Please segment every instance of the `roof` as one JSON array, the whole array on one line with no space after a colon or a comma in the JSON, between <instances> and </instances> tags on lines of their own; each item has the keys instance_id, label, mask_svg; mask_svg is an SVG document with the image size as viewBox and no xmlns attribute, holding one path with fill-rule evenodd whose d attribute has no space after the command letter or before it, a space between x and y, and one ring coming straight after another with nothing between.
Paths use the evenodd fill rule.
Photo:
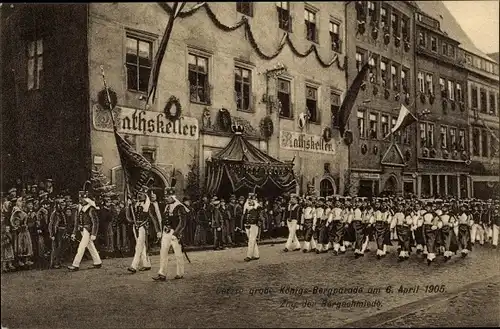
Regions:
<instances>
[{"instance_id":1,"label":"roof","mask_svg":"<svg viewBox=\"0 0 500 329\"><path fill-rule=\"evenodd\" d=\"M454 39L460 43L460 48L491 61L491 58L482 51L478 49L451 13L446 7L442 1L415 1L420 9L426 14L432 17L440 22L441 30L446 33L450 38Z\"/></svg>"},{"instance_id":2,"label":"roof","mask_svg":"<svg viewBox=\"0 0 500 329\"><path fill-rule=\"evenodd\" d=\"M283 162L270 156L254 146L240 134L236 133L226 147L220 151L220 152L213 156L213 160L226 161L242 162L250 164L260 164L283 165L290 165L289 163Z\"/></svg>"},{"instance_id":3,"label":"roof","mask_svg":"<svg viewBox=\"0 0 500 329\"><path fill-rule=\"evenodd\" d=\"M486 54L495 61L495 62L500 63L500 53L498 52L494 53Z\"/></svg>"}]
</instances>

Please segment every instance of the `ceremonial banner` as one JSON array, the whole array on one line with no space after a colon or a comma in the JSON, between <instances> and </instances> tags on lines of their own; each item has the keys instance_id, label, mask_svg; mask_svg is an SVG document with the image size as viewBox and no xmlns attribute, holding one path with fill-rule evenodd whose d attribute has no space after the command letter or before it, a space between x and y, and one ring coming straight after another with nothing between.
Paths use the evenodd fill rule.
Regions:
<instances>
[{"instance_id":1,"label":"ceremonial banner","mask_svg":"<svg viewBox=\"0 0 500 329\"><path fill-rule=\"evenodd\" d=\"M347 124L353 105L354 106L357 96L362 85L367 71L369 67L368 61L361 69L356 76L353 82L347 92L346 96L343 101L340 108L339 113L339 130L342 136L344 135L345 128Z\"/></svg>"},{"instance_id":2,"label":"ceremonial banner","mask_svg":"<svg viewBox=\"0 0 500 329\"><path fill-rule=\"evenodd\" d=\"M151 165L148 160L132 148L132 146L125 141L122 136L115 131L114 133L118 151L120 158L124 175L125 181L128 186L127 192L128 196L135 196L136 191L143 185L147 183L151 175Z\"/></svg>"},{"instance_id":3,"label":"ceremonial banner","mask_svg":"<svg viewBox=\"0 0 500 329\"><path fill-rule=\"evenodd\" d=\"M399 114L395 125L391 130L390 134L389 135L396 133L396 132L404 129L413 123L419 120L415 117L402 103ZM389 136L385 136L386 139Z\"/></svg>"}]
</instances>

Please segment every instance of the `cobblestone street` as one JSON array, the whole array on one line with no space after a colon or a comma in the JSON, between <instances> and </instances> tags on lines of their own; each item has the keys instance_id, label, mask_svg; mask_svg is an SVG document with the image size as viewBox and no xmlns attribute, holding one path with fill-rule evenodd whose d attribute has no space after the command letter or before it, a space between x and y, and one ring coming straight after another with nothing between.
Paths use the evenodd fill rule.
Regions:
<instances>
[{"instance_id":1,"label":"cobblestone street","mask_svg":"<svg viewBox=\"0 0 500 329\"><path fill-rule=\"evenodd\" d=\"M153 271L131 275L126 271L131 259L105 260L103 269L86 271L84 263L80 272L70 273L64 270L20 272L2 275L2 325L11 328L26 328L69 327L73 328L194 327L340 327L379 314L383 314L409 303L437 303L436 307L400 319L394 322L389 321L410 312L397 311L384 321L391 326L422 326L435 324L440 319L442 325L460 326L462 317L456 317L457 312L462 312L465 325L491 325L495 318L482 316L481 308L498 315L498 281L489 279L499 273L499 252L485 248L476 248L467 259L456 257L446 264L440 259L429 267L421 257L413 255L408 262L398 263L394 252L378 262L373 251L360 259L354 259L352 252L336 257L331 254L303 254L299 252L282 253L283 245L267 245L260 248L262 259L248 263L243 262L246 249L240 248L218 251L193 252L189 254L192 264L186 263L186 274L184 280L170 280L175 274L175 258L170 254L168 282L156 283L151 280L159 266L159 256L152 256ZM487 292L480 287L443 302L438 300L428 301L431 296L459 293L463 286L486 279Z\"/></svg>"}]
</instances>

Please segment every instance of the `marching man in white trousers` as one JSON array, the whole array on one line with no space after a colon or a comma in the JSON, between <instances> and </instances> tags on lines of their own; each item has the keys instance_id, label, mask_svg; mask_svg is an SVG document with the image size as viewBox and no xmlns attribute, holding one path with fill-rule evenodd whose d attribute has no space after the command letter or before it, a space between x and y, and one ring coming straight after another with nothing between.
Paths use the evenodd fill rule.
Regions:
<instances>
[{"instance_id":1,"label":"marching man in white trousers","mask_svg":"<svg viewBox=\"0 0 500 329\"><path fill-rule=\"evenodd\" d=\"M257 238L259 233L260 225L260 215L259 206L255 199L255 193L250 193L248 198L244 206L243 213L243 221L248 239L248 243L247 256L244 260L246 261L257 260L259 259L259 252L257 242Z\"/></svg>"},{"instance_id":2,"label":"marching man in white trousers","mask_svg":"<svg viewBox=\"0 0 500 329\"><path fill-rule=\"evenodd\" d=\"M148 190L148 186L142 186L137 193L137 201L134 206L131 201L127 209L126 213L128 221L133 223L134 236L136 237L136 244L134 257L131 265L127 270L132 273L136 273L138 271L147 271L151 269L151 263L148 255L147 254L147 234L149 230L149 225L153 225L155 229L155 233L159 231L159 226L152 213L154 210L147 194ZM142 267L138 269L139 263L142 263Z\"/></svg>"},{"instance_id":3,"label":"marching man in white trousers","mask_svg":"<svg viewBox=\"0 0 500 329\"><path fill-rule=\"evenodd\" d=\"M287 252L290 250L296 251L301 249L301 246L297 236L297 232L298 226L300 222L302 211L301 207L298 205L297 194L291 194L289 204L285 210L284 215L289 230L289 234L288 238L286 242L284 251Z\"/></svg>"},{"instance_id":4,"label":"marching man in white trousers","mask_svg":"<svg viewBox=\"0 0 500 329\"><path fill-rule=\"evenodd\" d=\"M160 261L160 268L156 277L152 277L154 281L166 281L167 268L168 262L168 252L171 246L173 248L177 266L175 279L182 279L184 274L184 266L183 253L181 241L183 231L186 225L187 215L189 213L189 209L185 206L176 198L174 188L165 188L165 195L166 207L163 216L162 230L157 232L157 237L161 238Z\"/></svg>"},{"instance_id":5,"label":"marching man in white trousers","mask_svg":"<svg viewBox=\"0 0 500 329\"><path fill-rule=\"evenodd\" d=\"M80 191L80 203L75 221L73 233L70 238L75 241L77 231L80 231L82 236L72 265L67 267L71 271L78 271L86 248L88 249L92 258L93 262L92 268L102 268L102 263L99 254L94 244L98 230L98 219L96 211L98 209L95 203L88 195L86 191Z\"/></svg>"}]
</instances>

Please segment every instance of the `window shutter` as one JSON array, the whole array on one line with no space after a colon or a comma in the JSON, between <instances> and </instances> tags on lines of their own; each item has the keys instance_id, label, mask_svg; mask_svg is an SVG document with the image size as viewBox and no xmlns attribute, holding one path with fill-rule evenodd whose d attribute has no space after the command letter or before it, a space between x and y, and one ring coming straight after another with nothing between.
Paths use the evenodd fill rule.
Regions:
<instances>
[{"instance_id":1,"label":"window shutter","mask_svg":"<svg viewBox=\"0 0 500 329\"><path fill-rule=\"evenodd\" d=\"M294 118L294 103L292 102L290 102L290 118Z\"/></svg>"},{"instance_id":2,"label":"window shutter","mask_svg":"<svg viewBox=\"0 0 500 329\"><path fill-rule=\"evenodd\" d=\"M290 11L289 10L288 26L288 30L291 34L292 30L292 26L293 18Z\"/></svg>"},{"instance_id":3,"label":"window shutter","mask_svg":"<svg viewBox=\"0 0 500 329\"><path fill-rule=\"evenodd\" d=\"M254 112L256 111L256 108L255 107L257 103L256 97L257 97L255 93L252 93L250 100L249 109L250 110Z\"/></svg>"}]
</instances>

